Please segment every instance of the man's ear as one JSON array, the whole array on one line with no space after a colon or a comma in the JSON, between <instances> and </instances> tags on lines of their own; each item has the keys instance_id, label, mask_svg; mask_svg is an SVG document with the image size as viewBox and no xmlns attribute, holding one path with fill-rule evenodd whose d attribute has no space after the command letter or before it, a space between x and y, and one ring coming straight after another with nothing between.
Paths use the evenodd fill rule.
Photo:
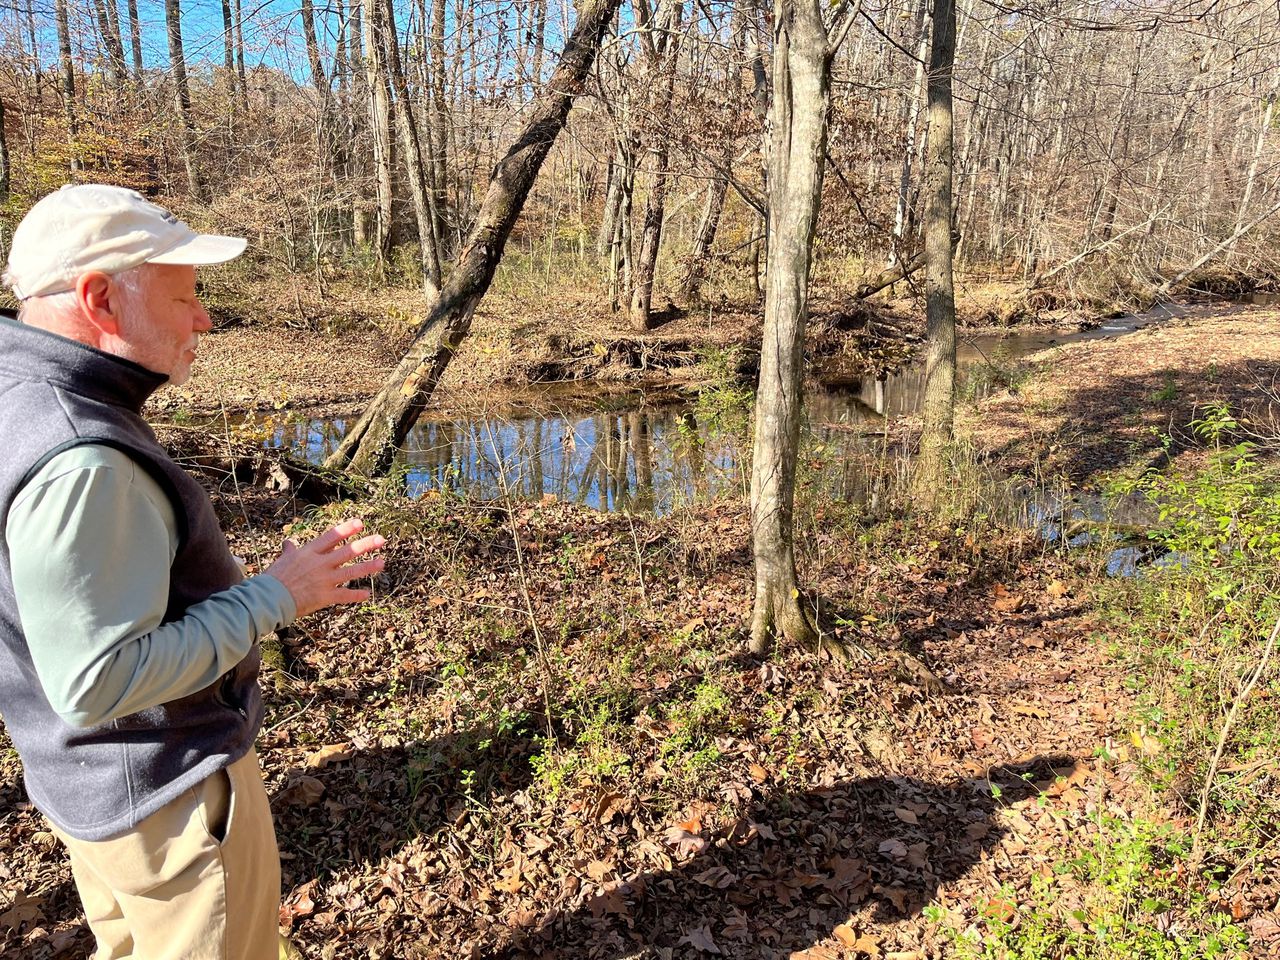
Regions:
<instances>
[{"instance_id":1,"label":"man's ear","mask_svg":"<svg viewBox=\"0 0 1280 960\"><path fill-rule=\"evenodd\" d=\"M76 281L75 292L80 314L85 321L101 333L113 336L119 336L121 327L120 292L118 287L110 276L98 271L91 271L81 275Z\"/></svg>"}]
</instances>

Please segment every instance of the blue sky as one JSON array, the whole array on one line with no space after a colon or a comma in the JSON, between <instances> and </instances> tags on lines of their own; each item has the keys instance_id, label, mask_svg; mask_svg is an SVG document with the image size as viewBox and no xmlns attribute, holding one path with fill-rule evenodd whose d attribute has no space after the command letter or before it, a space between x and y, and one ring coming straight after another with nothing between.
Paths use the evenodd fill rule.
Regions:
<instances>
[{"instance_id":1,"label":"blue sky","mask_svg":"<svg viewBox=\"0 0 1280 960\"><path fill-rule=\"evenodd\" d=\"M304 83L309 79L299 15L299 0L242 0L246 68L261 64L288 72ZM202 63L220 66L224 60L222 7L220 0L181 0L184 47L190 68ZM153 68L165 68L169 61L162 0L138 0L144 65ZM52 0L33 0L42 58L49 65L57 59ZM548 69L559 44L561 11L572 12L572 5L564 0L548 0ZM335 9L321 0L316 0L317 28L324 45L332 49L339 22ZM411 13L417 6L416 0L397 0L398 26L405 31ZM92 0L70 0L72 15L88 26ZM126 0L118 0L127 60L131 59ZM2 15L10 30L18 23L12 7ZM497 2L508 8L510 0L484 0L483 6L492 11ZM450 1L450 21L455 1ZM96 39L96 33L83 35Z\"/></svg>"}]
</instances>

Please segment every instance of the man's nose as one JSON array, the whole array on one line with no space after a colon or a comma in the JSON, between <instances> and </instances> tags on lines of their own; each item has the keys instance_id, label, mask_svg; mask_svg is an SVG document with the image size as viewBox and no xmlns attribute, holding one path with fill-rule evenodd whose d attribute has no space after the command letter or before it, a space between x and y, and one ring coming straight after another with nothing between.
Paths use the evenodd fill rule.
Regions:
<instances>
[{"instance_id":1,"label":"man's nose","mask_svg":"<svg viewBox=\"0 0 1280 960\"><path fill-rule=\"evenodd\" d=\"M212 329L212 324L210 316L208 312L203 305L197 301L193 329L200 332L208 331Z\"/></svg>"}]
</instances>

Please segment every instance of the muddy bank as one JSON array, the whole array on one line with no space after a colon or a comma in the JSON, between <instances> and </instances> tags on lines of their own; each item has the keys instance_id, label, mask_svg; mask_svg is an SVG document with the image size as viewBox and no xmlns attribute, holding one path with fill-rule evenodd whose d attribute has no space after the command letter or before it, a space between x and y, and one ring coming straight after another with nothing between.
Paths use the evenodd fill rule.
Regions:
<instances>
[{"instance_id":1,"label":"muddy bank","mask_svg":"<svg viewBox=\"0 0 1280 960\"><path fill-rule=\"evenodd\" d=\"M1243 425L1236 438L1273 439L1280 433L1274 414L1280 370L1280 312L1273 307L1230 305L1200 307L1196 316L1176 318L1115 340L1105 339L1050 348L1026 358L1016 376L1017 388L996 394L961 416L963 426L981 449L1009 470L1037 477L1062 478L1074 485L1094 485L1110 475L1166 466L1171 459L1191 462L1205 450L1189 424L1215 405L1227 404Z\"/></svg>"}]
</instances>

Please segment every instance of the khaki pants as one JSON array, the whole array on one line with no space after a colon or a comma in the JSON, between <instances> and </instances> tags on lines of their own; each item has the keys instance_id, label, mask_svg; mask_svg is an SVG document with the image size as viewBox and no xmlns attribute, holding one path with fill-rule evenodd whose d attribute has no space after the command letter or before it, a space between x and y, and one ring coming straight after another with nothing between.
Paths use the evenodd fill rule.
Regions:
<instances>
[{"instance_id":1,"label":"khaki pants","mask_svg":"<svg viewBox=\"0 0 1280 960\"><path fill-rule=\"evenodd\" d=\"M73 876L98 947L93 960L274 960L289 955L279 936L280 863L269 805L255 751L251 750L244 758L200 783L140 823L133 832L103 842L80 841L55 831L69 850Z\"/></svg>"}]
</instances>

